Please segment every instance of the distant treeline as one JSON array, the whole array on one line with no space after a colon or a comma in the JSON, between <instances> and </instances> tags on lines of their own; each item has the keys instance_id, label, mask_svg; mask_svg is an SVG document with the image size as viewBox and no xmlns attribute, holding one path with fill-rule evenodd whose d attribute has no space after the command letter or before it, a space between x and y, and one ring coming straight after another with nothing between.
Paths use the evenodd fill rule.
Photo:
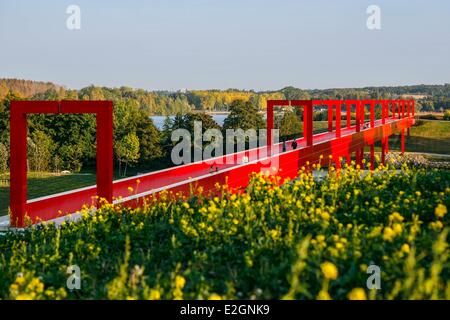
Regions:
<instances>
[{"instance_id":1,"label":"distant treeline","mask_svg":"<svg viewBox=\"0 0 450 320\"><path fill-rule=\"evenodd\" d=\"M386 99L412 96L418 100L418 109L425 111L442 111L450 108L450 84L438 85L422 85L406 86L353 88L337 89L305 90L292 87L287 87L280 90L259 92L234 89L220 90L198 90L173 92L165 91L150 91L127 87L111 88L91 86L78 90L73 90L47 82L41 82L13 79L0 79L0 100L4 99L9 92L18 97L37 100L75 99L84 100L96 100L131 101L151 115L173 115L190 111L227 111L231 103L236 100L250 101L260 110L265 109L267 99L274 99Z\"/></svg>"},{"instance_id":2,"label":"distant treeline","mask_svg":"<svg viewBox=\"0 0 450 320\"><path fill-rule=\"evenodd\" d=\"M9 163L9 108L11 100L58 100L65 99L88 100L112 100L114 104L114 146L115 158L123 174L129 165L137 165L143 169L169 165L170 151L173 145L170 136L173 129L184 128L192 131L194 121L202 121L203 129L216 128L220 130L242 128L264 128L264 119L258 111L264 110L268 99L385 99L412 96L418 99L417 110L430 111L450 110L450 85L427 85L396 87L381 87L350 89L305 90L289 87L276 91L266 92L244 91L235 89L176 92L148 91L126 87L110 88L91 86L78 90L72 90L50 83L11 79L0 80L0 172L7 171ZM29 115L28 149L28 170L39 171L57 171L64 170L79 171L84 166L92 166L95 161L95 118L91 115L67 115L61 116ZM301 135L302 126L301 115L292 110L277 117L277 125L280 129L281 136L290 137ZM196 111L230 111L223 127L218 126L208 114ZM172 120L168 120L161 131L157 129L150 118L151 115L178 115ZM327 120L326 112L315 112L314 121Z\"/></svg>"}]
</instances>

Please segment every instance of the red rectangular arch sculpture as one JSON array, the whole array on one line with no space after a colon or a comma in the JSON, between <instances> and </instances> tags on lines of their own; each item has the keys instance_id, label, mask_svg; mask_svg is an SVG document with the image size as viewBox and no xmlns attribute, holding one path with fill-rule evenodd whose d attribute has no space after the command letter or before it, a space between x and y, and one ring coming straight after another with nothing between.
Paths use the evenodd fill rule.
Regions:
<instances>
[{"instance_id":1,"label":"red rectangular arch sculpture","mask_svg":"<svg viewBox=\"0 0 450 320\"><path fill-rule=\"evenodd\" d=\"M40 218L31 212L27 212L27 114L96 114L97 132L96 136L97 146L96 158L97 170L97 195L101 198L105 198L108 202L112 202L113 190L113 106L112 101L12 101L10 109L10 143L11 147L10 172L10 192L11 226L16 227L24 227L25 223L25 216L28 215L32 222L36 222Z\"/></svg>"}]
</instances>

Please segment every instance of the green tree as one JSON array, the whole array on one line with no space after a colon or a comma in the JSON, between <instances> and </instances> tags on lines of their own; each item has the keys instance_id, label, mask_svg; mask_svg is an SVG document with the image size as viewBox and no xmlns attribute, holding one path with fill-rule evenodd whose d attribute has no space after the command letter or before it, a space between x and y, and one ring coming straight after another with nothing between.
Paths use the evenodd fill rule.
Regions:
<instances>
[{"instance_id":1,"label":"green tree","mask_svg":"<svg viewBox=\"0 0 450 320\"><path fill-rule=\"evenodd\" d=\"M31 171L41 172L48 171L50 167L50 162L52 158L52 153L55 147L54 143L51 138L42 131L37 130L33 132L28 140L28 155L29 167Z\"/></svg>"},{"instance_id":2,"label":"green tree","mask_svg":"<svg viewBox=\"0 0 450 320\"><path fill-rule=\"evenodd\" d=\"M126 165L122 176L126 176L127 168L129 164L132 164L137 162L140 156L139 151L140 147L138 138L135 132L131 132L126 135L121 139L115 143L115 150L117 159L119 163L119 175L121 175L121 171L122 163Z\"/></svg>"},{"instance_id":3,"label":"green tree","mask_svg":"<svg viewBox=\"0 0 450 320\"><path fill-rule=\"evenodd\" d=\"M297 136L297 138L300 133L302 133L303 128L303 124L302 122L296 113L292 111L285 111L280 121L279 125L280 133L280 137L291 138L293 138L293 136Z\"/></svg>"},{"instance_id":4,"label":"green tree","mask_svg":"<svg viewBox=\"0 0 450 320\"><path fill-rule=\"evenodd\" d=\"M202 126L202 133L209 129L220 129L220 127L214 120L211 115L202 112L200 113L190 113L186 114L183 118L183 128L186 129L193 134L194 130L194 123L197 122L201 122Z\"/></svg>"},{"instance_id":5,"label":"green tree","mask_svg":"<svg viewBox=\"0 0 450 320\"><path fill-rule=\"evenodd\" d=\"M240 128L244 130L253 129L260 129L265 128L265 122L262 115L258 113L258 108L250 101L236 100L231 103L229 109L230 113L227 117L224 122L223 129L236 129Z\"/></svg>"},{"instance_id":6,"label":"green tree","mask_svg":"<svg viewBox=\"0 0 450 320\"><path fill-rule=\"evenodd\" d=\"M6 145L0 142L0 173L3 173L7 171L8 169L9 150L8 149Z\"/></svg>"},{"instance_id":7,"label":"green tree","mask_svg":"<svg viewBox=\"0 0 450 320\"><path fill-rule=\"evenodd\" d=\"M152 120L148 117L145 116L140 119L137 126L136 133L139 140L140 150L140 163L144 164L148 162L163 157L163 150L161 146L161 134L154 124Z\"/></svg>"}]
</instances>

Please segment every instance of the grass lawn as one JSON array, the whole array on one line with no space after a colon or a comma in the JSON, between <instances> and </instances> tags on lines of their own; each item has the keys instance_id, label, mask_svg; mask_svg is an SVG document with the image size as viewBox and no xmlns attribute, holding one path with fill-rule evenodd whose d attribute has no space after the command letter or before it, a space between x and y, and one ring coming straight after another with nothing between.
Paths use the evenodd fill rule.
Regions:
<instances>
[{"instance_id":1,"label":"grass lawn","mask_svg":"<svg viewBox=\"0 0 450 320\"><path fill-rule=\"evenodd\" d=\"M450 121L420 120L417 125L411 128L409 137L406 137L406 151L413 152L435 153L442 154L450 154ZM394 149L399 150L401 146L401 142L400 135L391 137L389 144L390 149Z\"/></svg>"},{"instance_id":2,"label":"grass lawn","mask_svg":"<svg viewBox=\"0 0 450 320\"><path fill-rule=\"evenodd\" d=\"M84 187L94 185L96 184L96 178L95 169L91 168L85 168L81 173L63 174L59 174L44 172L28 172L28 199L31 199ZM5 174L0 174L0 217L8 214L10 190L9 189L9 173ZM155 161L151 163L151 167L146 168L130 167L127 171L127 177L143 173L162 169L166 167L165 163ZM125 177L119 175L118 171L115 169L114 176L114 180L120 179Z\"/></svg>"},{"instance_id":3,"label":"grass lawn","mask_svg":"<svg viewBox=\"0 0 450 320\"><path fill-rule=\"evenodd\" d=\"M30 199L61 192L96 184L96 175L92 173L68 174L62 175L51 173L46 173L32 172L28 174L28 199ZM9 174L2 174L0 177L0 216L6 215L8 213L10 189L9 188Z\"/></svg>"}]
</instances>

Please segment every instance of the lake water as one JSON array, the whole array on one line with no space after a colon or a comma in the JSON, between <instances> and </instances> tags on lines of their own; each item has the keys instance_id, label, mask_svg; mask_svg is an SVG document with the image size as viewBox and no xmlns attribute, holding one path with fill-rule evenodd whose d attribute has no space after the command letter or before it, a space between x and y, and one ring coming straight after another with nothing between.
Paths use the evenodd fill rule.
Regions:
<instances>
[{"instance_id":1,"label":"lake water","mask_svg":"<svg viewBox=\"0 0 450 320\"><path fill-rule=\"evenodd\" d=\"M153 121L153 122L158 129L161 130L162 130L164 123L164 122L166 119L168 117L172 119L175 117L173 116L152 116L150 117ZM213 120L218 124L221 126L222 126L227 115L212 115Z\"/></svg>"}]
</instances>

